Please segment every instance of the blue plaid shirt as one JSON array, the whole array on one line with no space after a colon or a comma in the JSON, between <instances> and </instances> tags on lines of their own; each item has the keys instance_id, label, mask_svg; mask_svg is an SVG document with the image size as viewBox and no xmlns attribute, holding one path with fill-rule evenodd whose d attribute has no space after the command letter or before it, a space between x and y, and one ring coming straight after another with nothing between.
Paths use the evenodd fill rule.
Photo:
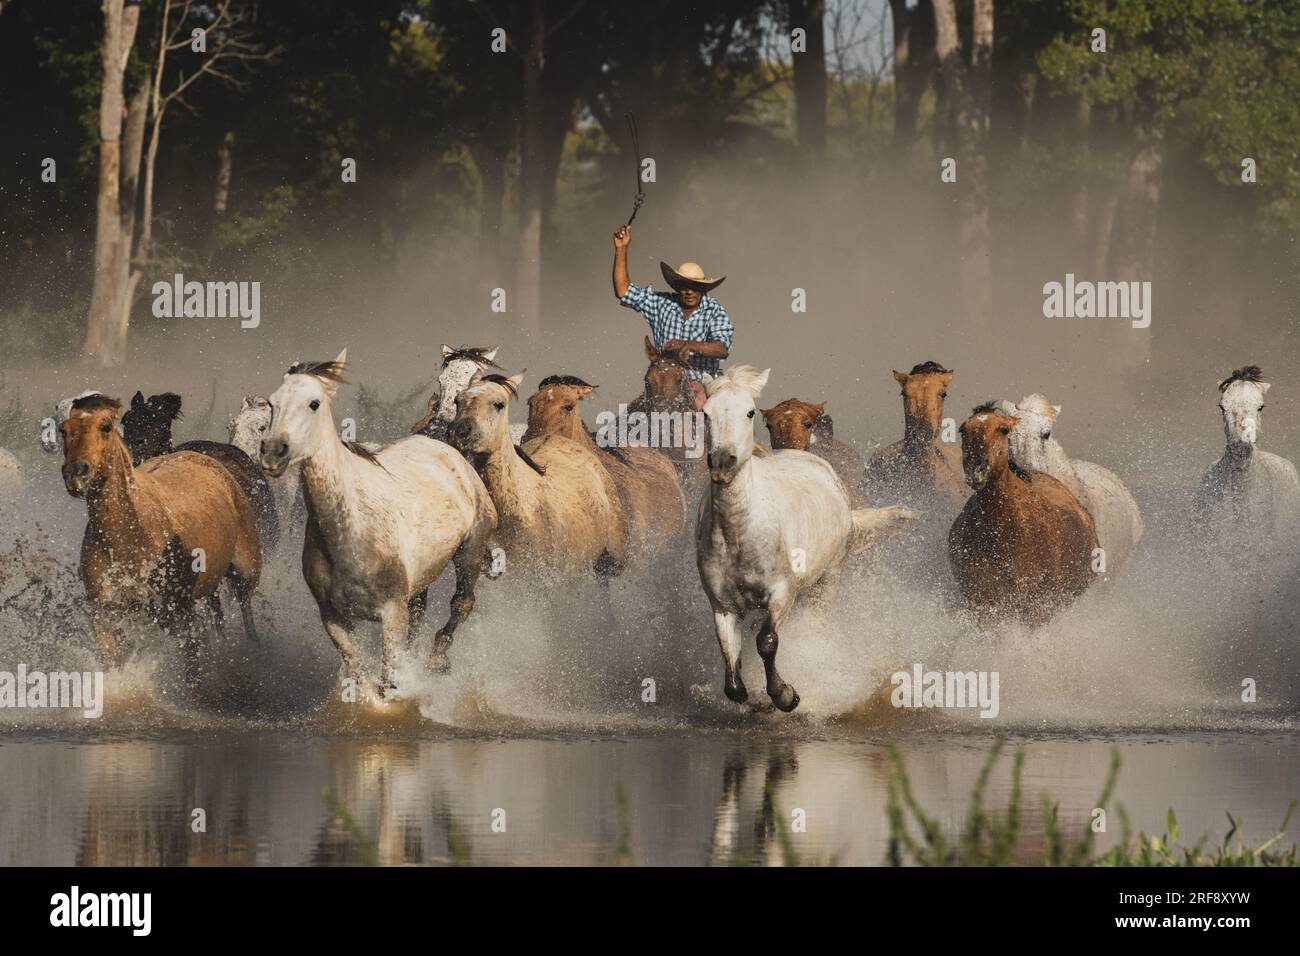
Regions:
<instances>
[{"instance_id":1,"label":"blue plaid shirt","mask_svg":"<svg viewBox=\"0 0 1300 956\"><path fill-rule=\"evenodd\" d=\"M647 321L656 347L661 348L667 342L674 339L685 341L721 341L730 352L734 330L731 320L720 302L708 294L703 295L699 306L686 319L675 293L655 292L652 287L630 284L626 293L619 301L622 306L639 311ZM693 368L687 373L697 381L703 371L716 376L719 372L722 360L693 354L689 357Z\"/></svg>"}]
</instances>

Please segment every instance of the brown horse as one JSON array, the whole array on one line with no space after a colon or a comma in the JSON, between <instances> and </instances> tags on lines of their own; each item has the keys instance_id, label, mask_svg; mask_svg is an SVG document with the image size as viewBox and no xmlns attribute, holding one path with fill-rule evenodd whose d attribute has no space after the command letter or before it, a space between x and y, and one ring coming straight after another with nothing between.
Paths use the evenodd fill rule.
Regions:
<instances>
[{"instance_id":1,"label":"brown horse","mask_svg":"<svg viewBox=\"0 0 1300 956\"><path fill-rule=\"evenodd\" d=\"M852 496L856 494L864 466L863 459L851 446L834 438L832 420L825 412L825 402L813 405L791 397L770 409L762 410L773 450L793 449L811 452L828 461Z\"/></svg>"},{"instance_id":2,"label":"brown horse","mask_svg":"<svg viewBox=\"0 0 1300 956\"><path fill-rule=\"evenodd\" d=\"M961 427L963 468L974 492L949 532L949 557L961 595L983 625L1011 619L1033 626L1042 625L1084 591L1095 577L1091 567L1098 542L1092 517L1065 485L1045 473L1020 469L1010 462L1008 435L1019 419L996 412L992 403L978 407Z\"/></svg>"},{"instance_id":3,"label":"brown horse","mask_svg":"<svg viewBox=\"0 0 1300 956\"><path fill-rule=\"evenodd\" d=\"M149 459L136 469L115 425L122 408L120 401L93 394L73 402L70 418L61 426L64 443L63 480L70 495L86 498L89 518L82 544L80 570L91 604L92 623L101 652L108 662L119 661L118 646L123 616L145 610L161 625L184 638L187 680L195 676L197 645L195 601L215 601L219 582L229 578L239 603L247 635L257 640L249 600L260 579L261 553L256 524L249 504L236 479L217 461L195 452L180 452Z\"/></svg>"},{"instance_id":4,"label":"brown horse","mask_svg":"<svg viewBox=\"0 0 1300 956\"><path fill-rule=\"evenodd\" d=\"M876 452L868 462L863 477L863 489L869 501L898 500L924 508L933 508L936 501L958 508L969 496L962 474L960 453L955 443L939 442L944 402L954 372L932 361L916 365L909 373L894 371L893 376L900 386L903 400L905 433L902 440Z\"/></svg>"},{"instance_id":5,"label":"brown horse","mask_svg":"<svg viewBox=\"0 0 1300 956\"><path fill-rule=\"evenodd\" d=\"M579 403L594 391L595 387L574 376L550 376L541 382L537 391L528 400L529 412L528 429L523 438L523 443L550 434L566 437L596 453L615 484L621 501L630 554L634 560L652 555L673 543L687 520L687 503L672 462L650 447L600 447L583 424Z\"/></svg>"},{"instance_id":6,"label":"brown horse","mask_svg":"<svg viewBox=\"0 0 1300 956\"><path fill-rule=\"evenodd\" d=\"M696 407L696 398L688 377L689 363L685 350L657 349L647 335L643 344L649 363L645 374L642 394L626 405L628 417L640 413L651 417L651 421L681 421L683 436L688 426L694 429L704 420ZM698 501L707 485L707 470L703 453L707 446L707 433L703 426L689 433L691 442L660 443L658 450L672 461L688 501L693 504Z\"/></svg>"}]
</instances>

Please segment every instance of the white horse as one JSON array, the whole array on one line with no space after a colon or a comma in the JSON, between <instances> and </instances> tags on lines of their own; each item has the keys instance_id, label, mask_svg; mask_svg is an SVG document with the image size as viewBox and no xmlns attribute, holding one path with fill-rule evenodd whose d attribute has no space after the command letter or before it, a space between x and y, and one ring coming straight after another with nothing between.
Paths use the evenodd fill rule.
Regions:
<instances>
[{"instance_id":1,"label":"white horse","mask_svg":"<svg viewBox=\"0 0 1300 956\"><path fill-rule=\"evenodd\" d=\"M1225 453L1203 476L1195 501L1195 516L1199 527L1211 542L1235 541L1257 549L1273 549L1293 553L1300 524L1300 478L1293 463L1283 457L1257 448L1265 399L1271 383L1263 382L1259 366L1240 368L1218 384L1226 447Z\"/></svg>"},{"instance_id":2,"label":"white horse","mask_svg":"<svg viewBox=\"0 0 1300 956\"><path fill-rule=\"evenodd\" d=\"M439 390L431 399L427 414L412 430L446 442L449 429L457 414L456 398L459 394L491 369L501 369L494 360L499 348L461 347L456 348L443 344L441 348L443 363L439 378ZM527 427L526 423L513 423L508 427L513 444L519 445ZM432 399L437 399L436 408Z\"/></svg>"},{"instance_id":3,"label":"white horse","mask_svg":"<svg viewBox=\"0 0 1300 956\"><path fill-rule=\"evenodd\" d=\"M1052 434L1062 406L1051 404L1041 393L1024 397L1018 405L1004 399L994 404L999 412L1019 419L1008 439L1012 461L1021 468L1045 473L1066 485L1093 518L1099 546L1103 550L1106 572L1115 573L1125 564L1136 548L1143 533L1143 521L1136 501L1120 479L1113 472L1093 462L1071 459Z\"/></svg>"},{"instance_id":4,"label":"white horse","mask_svg":"<svg viewBox=\"0 0 1300 956\"><path fill-rule=\"evenodd\" d=\"M777 708L788 713L799 704L799 695L777 673L778 629L802 591L832 589L849 554L863 551L874 534L915 518L917 513L901 506L852 510L848 492L827 460L802 450L784 450L755 457L754 425L757 399L770 373L743 365L729 367L720 377L706 379L710 489L701 501L697 531L697 564L714 616L715 628L726 668L724 690L730 700L744 703L748 695L740 673L741 624L748 610L765 611L756 646L765 666L768 694Z\"/></svg>"},{"instance_id":5,"label":"white horse","mask_svg":"<svg viewBox=\"0 0 1300 956\"><path fill-rule=\"evenodd\" d=\"M266 397L245 395L238 413L228 421L228 441L255 461L259 458L261 444L270 426L272 418L271 405ZM267 474L267 481L271 488L277 513L288 525L296 528L306 520L300 481L302 466L299 462L287 467L282 475L273 477Z\"/></svg>"},{"instance_id":6,"label":"white horse","mask_svg":"<svg viewBox=\"0 0 1300 956\"><path fill-rule=\"evenodd\" d=\"M421 596L424 589L437 580L450 560L455 566L456 582L449 621L437 633L430 666L445 671L454 632L474 607L474 585L485 562L497 514L484 485L467 460L444 443L413 435L373 453L339 439L330 409L346 363L346 349L332 362L293 365L269 400L273 419L260 448L261 465L269 476L278 476L301 461L302 484L308 515L303 554L303 575L319 607L323 625L338 649L349 677L357 674L351 631L358 620L378 620L382 625L383 649L379 694L392 687L391 672L395 650L422 613Z\"/></svg>"}]
</instances>

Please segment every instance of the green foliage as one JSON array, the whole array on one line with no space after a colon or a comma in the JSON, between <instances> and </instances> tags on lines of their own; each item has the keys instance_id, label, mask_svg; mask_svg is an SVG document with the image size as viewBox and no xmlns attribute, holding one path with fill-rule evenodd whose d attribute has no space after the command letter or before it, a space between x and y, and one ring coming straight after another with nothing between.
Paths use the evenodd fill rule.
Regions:
<instances>
[{"instance_id":1,"label":"green foliage","mask_svg":"<svg viewBox=\"0 0 1300 956\"><path fill-rule=\"evenodd\" d=\"M999 741L992 749L977 778L962 831L950 844L938 819L927 814L915 798L903 760L891 743L888 749L894 769L889 784L887 811L890 829L888 861L891 865L956 866L1002 866L1022 864L1055 866L1300 866L1300 845L1293 844L1284 849L1274 849L1284 838L1296 801L1291 803L1276 835L1255 848L1246 846L1241 836L1241 821L1229 814L1231 828L1216 851L1204 851L1205 837L1192 847L1179 846L1177 821L1173 810L1169 809L1167 833L1157 838L1141 833L1134 840L1123 805L1116 807L1122 823L1121 837L1117 845L1099 856L1095 852L1095 835L1089 822L1075 839L1063 832L1058 821L1059 804L1044 793L1041 799L1044 834L1041 848L1021 847L1023 750L1018 750L1013 758L1010 795L1006 810L998 815L989 814L984 802L989 780L1005 746ZM1118 748L1113 750L1108 773L1094 807L1106 810L1112 800L1121 764ZM913 829L920 830L921 840L913 836Z\"/></svg>"}]
</instances>

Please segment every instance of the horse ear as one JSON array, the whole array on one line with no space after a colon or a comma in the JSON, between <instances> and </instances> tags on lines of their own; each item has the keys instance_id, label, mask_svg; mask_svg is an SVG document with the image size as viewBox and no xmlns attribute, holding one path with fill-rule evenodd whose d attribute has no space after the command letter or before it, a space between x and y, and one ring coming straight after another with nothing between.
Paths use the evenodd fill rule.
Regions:
<instances>
[{"instance_id":1,"label":"horse ear","mask_svg":"<svg viewBox=\"0 0 1300 956\"><path fill-rule=\"evenodd\" d=\"M760 409L760 413L763 415L765 422L770 424L772 415L775 413L775 407L770 409Z\"/></svg>"},{"instance_id":2,"label":"horse ear","mask_svg":"<svg viewBox=\"0 0 1300 956\"><path fill-rule=\"evenodd\" d=\"M1060 414L1062 407L1061 405L1052 405L1051 407L1053 410L1053 417L1056 418Z\"/></svg>"},{"instance_id":3,"label":"horse ear","mask_svg":"<svg viewBox=\"0 0 1300 956\"><path fill-rule=\"evenodd\" d=\"M346 364L347 360L347 348L345 347L340 352L334 361L337 364L341 366Z\"/></svg>"},{"instance_id":4,"label":"horse ear","mask_svg":"<svg viewBox=\"0 0 1300 956\"><path fill-rule=\"evenodd\" d=\"M517 391L524 377L522 372L514 376L509 377L508 380L513 388Z\"/></svg>"},{"instance_id":5,"label":"horse ear","mask_svg":"<svg viewBox=\"0 0 1300 956\"><path fill-rule=\"evenodd\" d=\"M441 347L441 353L444 359L450 355L454 353L455 349L450 346L443 344Z\"/></svg>"},{"instance_id":6,"label":"horse ear","mask_svg":"<svg viewBox=\"0 0 1300 956\"><path fill-rule=\"evenodd\" d=\"M1267 392L1271 386L1271 383L1260 382L1259 385L1261 390L1261 394L1267 393Z\"/></svg>"},{"instance_id":7,"label":"horse ear","mask_svg":"<svg viewBox=\"0 0 1300 956\"><path fill-rule=\"evenodd\" d=\"M483 349L482 356L485 360L490 362L494 361L499 347L494 346L489 349Z\"/></svg>"},{"instance_id":8,"label":"horse ear","mask_svg":"<svg viewBox=\"0 0 1300 956\"><path fill-rule=\"evenodd\" d=\"M940 375L940 380L945 386L951 383L954 374L953 370L946 371Z\"/></svg>"},{"instance_id":9,"label":"horse ear","mask_svg":"<svg viewBox=\"0 0 1300 956\"><path fill-rule=\"evenodd\" d=\"M769 379L771 369L769 368L763 371L756 379L754 383L754 396L756 397L766 385Z\"/></svg>"},{"instance_id":10,"label":"horse ear","mask_svg":"<svg viewBox=\"0 0 1300 956\"><path fill-rule=\"evenodd\" d=\"M246 394L243 397L240 411L248 410L252 406L252 397Z\"/></svg>"},{"instance_id":11,"label":"horse ear","mask_svg":"<svg viewBox=\"0 0 1300 956\"><path fill-rule=\"evenodd\" d=\"M657 357L658 352L648 334L644 339L644 344L647 357L652 360Z\"/></svg>"},{"instance_id":12,"label":"horse ear","mask_svg":"<svg viewBox=\"0 0 1300 956\"><path fill-rule=\"evenodd\" d=\"M816 410L816 417L820 417L824 411L827 403L828 402L824 401L822 403L810 406Z\"/></svg>"},{"instance_id":13,"label":"horse ear","mask_svg":"<svg viewBox=\"0 0 1300 956\"><path fill-rule=\"evenodd\" d=\"M141 391L137 390L131 400L131 408L142 408L145 404L145 400Z\"/></svg>"},{"instance_id":14,"label":"horse ear","mask_svg":"<svg viewBox=\"0 0 1300 956\"><path fill-rule=\"evenodd\" d=\"M585 384L582 385L574 386L575 390L577 393L579 400L585 399L589 395L595 390L596 386Z\"/></svg>"},{"instance_id":15,"label":"horse ear","mask_svg":"<svg viewBox=\"0 0 1300 956\"><path fill-rule=\"evenodd\" d=\"M892 374L894 378L900 385L906 383L909 377L908 373L893 370Z\"/></svg>"}]
</instances>

